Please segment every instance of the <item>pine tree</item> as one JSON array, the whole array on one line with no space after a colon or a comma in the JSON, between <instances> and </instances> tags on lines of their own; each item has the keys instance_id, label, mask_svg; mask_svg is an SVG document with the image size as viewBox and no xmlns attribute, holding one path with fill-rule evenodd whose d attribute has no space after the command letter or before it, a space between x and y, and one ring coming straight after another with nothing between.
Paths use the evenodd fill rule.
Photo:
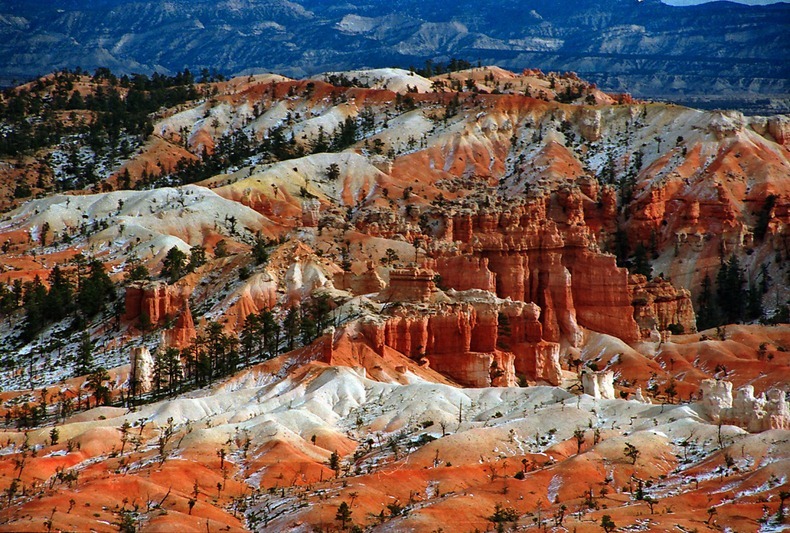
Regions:
<instances>
[{"instance_id":1,"label":"pine tree","mask_svg":"<svg viewBox=\"0 0 790 533\"><path fill-rule=\"evenodd\" d=\"M204 247L200 245L194 245L190 250L189 262L186 268L187 271L192 272L198 268L206 263L206 251Z\"/></svg>"},{"instance_id":2,"label":"pine tree","mask_svg":"<svg viewBox=\"0 0 790 533\"><path fill-rule=\"evenodd\" d=\"M357 125L355 120L351 117L347 117L341 125L340 129L335 135L332 141L331 146L332 151L340 151L352 145L356 141L357 131Z\"/></svg>"},{"instance_id":3,"label":"pine tree","mask_svg":"<svg viewBox=\"0 0 790 533\"><path fill-rule=\"evenodd\" d=\"M110 389L104 382L110 379L108 372L102 367L99 367L91 372L86 381L86 386L88 389L93 391L96 406L109 403L110 397Z\"/></svg>"},{"instance_id":4,"label":"pine tree","mask_svg":"<svg viewBox=\"0 0 790 533\"><path fill-rule=\"evenodd\" d=\"M267 353L270 357L276 356L279 350L281 328L275 319L273 312L270 310L265 310L260 313L261 327L261 333L263 338L263 342Z\"/></svg>"},{"instance_id":5,"label":"pine tree","mask_svg":"<svg viewBox=\"0 0 790 533\"><path fill-rule=\"evenodd\" d=\"M174 347L168 347L161 355L161 362L159 363L162 367L161 371L166 382L167 388L171 396L176 393L183 377L180 360L180 354L178 349Z\"/></svg>"},{"instance_id":6,"label":"pine tree","mask_svg":"<svg viewBox=\"0 0 790 533\"><path fill-rule=\"evenodd\" d=\"M341 529L345 530L347 524L351 519L352 512L349 506L346 502L342 502L339 506L336 515L335 520L341 522Z\"/></svg>"},{"instance_id":7,"label":"pine tree","mask_svg":"<svg viewBox=\"0 0 790 533\"><path fill-rule=\"evenodd\" d=\"M719 325L717 310L713 298L711 288L712 283L709 275L706 274L702 284L701 291L698 297L697 326L698 330L704 330Z\"/></svg>"},{"instance_id":8,"label":"pine tree","mask_svg":"<svg viewBox=\"0 0 790 533\"><path fill-rule=\"evenodd\" d=\"M256 238L251 251L257 265L265 264L269 259L269 255L267 249L268 241L259 235Z\"/></svg>"},{"instance_id":9,"label":"pine tree","mask_svg":"<svg viewBox=\"0 0 790 533\"><path fill-rule=\"evenodd\" d=\"M73 286L61 268L56 265L51 272L48 280L50 287L44 303L44 313L45 317L51 320L60 320L66 317L73 309Z\"/></svg>"},{"instance_id":10,"label":"pine tree","mask_svg":"<svg viewBox=\"0 0 790 533\"><path fill-rule=\"evenodd\" d=\"M185 274L187 257L185 253L180 250L176 247L172 247L167 253L163 263L161 274L164 277L168 278L169 283L173 283L182 277Z\"/></svg>"},{"instance_id":11,"label":"pine tree","mask_svg":"<svg viewBox=\"0 0 790 533\"><path fill-rule=\"evenodd\" d=\"M246 318L240 336L240 342L242 353L244 357L244 367L249 366L252 358L260 355L259 344L259 339L261 339L261 321L258 314L249 313Z\"/></svg>"},{"instance_id":12,"label":"pine tree","mask_svg":"<svg viewBox=\"0 0 790 533\"><path fill-rule=\"evenodd\" d=\"M762 292L756 284L750 282L748 292L748 299L746 313L746 318L750 320L758 320L763 318L764 312L762 301Z\"/></svg>"},{"instance_id":13,"label":"pine tree","mask_svg":"<svg viewBox=\"0 0 790 533\"><path fill-rule=\"evenodd\" d=\"M93 369L93 342L88 332L84 331L82 334L77 355L75 373L76 376L86 375Z\"/></svg>"},{"instance_id":14,"label":"pine tree","mask_svg":"<svg viewBox=\"0 0 790 533\"><path fill-rule=\"evenodd\" d=\"M29 341L33 339L37 333L43 329L45 322L45 310L47 291L37 274L33 281L25 283L23 298L23 302L26 318L22 334L24 340Z\"/></svg>"},{"instance_id":15,"label":"pine tree","mask_svg":"<svg viewBox=\"0 0 790 533\"><path fill-rule=\"evenodd\" d=\"M105 269L103 264L99 261L95 259L90 262L88 275L82 282L77 297L80 310L87 316L90 317L95 315L104 309L107 299L111 300L115 298L114 286Z\"/></svg>"},{"instance_id":16,"label":"pine tree","mask_svg":"<svg viewBox=\"0 0 790 533\"><path fill-rule=\"evenodd\" d=\"M286 338L286 350L290 351L294 349L295 341L301 330L301 324L299 308L297 307L291 307L288 311L283 321L283 327Z\"/></svg>"},{"instance_id":17,"label":"pine tree","mask_svg":"<svg viewBox=\"0 0 790 533\"><path fill-rule=\"evenodd\" d=\"M717 278L717 296L718 306L722 313L725 323L736 323L742 321L745 315L747 296L744 287L746 280L737 257L733 254L729 260L721 265Z\"/></svg>"},{"instance_id":18,"label":"pine tree","mask_svg":"<svg viewBox=\"0 0 790 533\"><path fill-rule=\"evenodd\" d=\"M616 257L617 266L621 267L625 267L627 263L627 259L629 255L630 248L629 246L627 233L618 225L614 238L614 253Z\"/></svg>"}]
</instances>

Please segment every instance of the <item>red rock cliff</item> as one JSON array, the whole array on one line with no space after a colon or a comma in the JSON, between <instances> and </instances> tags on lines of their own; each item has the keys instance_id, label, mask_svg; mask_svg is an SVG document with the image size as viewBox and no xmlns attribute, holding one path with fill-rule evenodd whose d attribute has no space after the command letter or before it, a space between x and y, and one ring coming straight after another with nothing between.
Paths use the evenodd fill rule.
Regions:
<instances>
[{"instance_id":1,"label":"red rock cliff","mask_svg":"<svg viewBox=\"0 0 790 533\"><path fill-rule=\"evenodd\" d=\"M169 319L175 318L182 310L186 302L186 298L179 289L164 282L143 281L130 284L126 289L124 321L137 321L142 315L146 315L152 325L161 325Z\"/></svg>"},{"instance_id":2,"label":"red rock cliff","mask_svg":"<svg viewBox=\"0 0 790 533\"><path fill-rule=\"evenodd\" d=\"M640 335L631 303L627 271L616 266L614 257L596 251L597 245L584 221L583 201L578 191L565 194L562 201L569 224L558 225L547 219L548 197L530 200L525 204L500 210L492 209L476 213L466 211L450 215L444 226L453 228L452 239L456 240L463 259L439 255L434 264L445 286L458 289L490 287L492 272L497 296L519 301L535 302L543 311L540 318L544 339L555 342L564 337L576 346L582 341L580 326L617 336L629 342L638 340ZM608 204L600 206L602 211L608 210ZM459 264L467 269L459 274Z\"/></svg>"},{"instance_id":3,"label":"red rock cliff","mask_svg":"<svg viewBox=\"0 0 790 533\"><path fill-rule=\"evenodd\" d=\"M541 339L542 327L538 319L541 310L534 304L497 299L491 292L476 290L462 292L450 291L445 297L452 302L431 305L399 303L388 310L389 316L365 321L360 326L364 336L377 352L383 354L385 345L417 360L425 358L430 362L430 367L464 385L473 386L511 386L516 384L516 372L522 373L533 379L547 381L553 384L559 384L560 374L558 359L559 345Z\"/></svg>"}]
</instances>

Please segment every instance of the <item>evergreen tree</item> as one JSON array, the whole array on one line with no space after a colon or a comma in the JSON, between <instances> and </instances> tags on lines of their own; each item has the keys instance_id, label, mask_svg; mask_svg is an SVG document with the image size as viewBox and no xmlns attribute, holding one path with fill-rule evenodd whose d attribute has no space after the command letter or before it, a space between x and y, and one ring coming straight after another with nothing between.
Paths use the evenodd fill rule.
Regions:
<instances>
[{"instance_id":1,"label":"evergreen tree","mask_svg":"<svg viewBox=\"0 0 790 533\"><path fill-rule=\"evenodd\" d=\"M627 263L627 259L629 255L629 246L627 233L618 225L614 238L614 255L616 256L617 266L621 267L625 267Z\"/></svg>"},{"instance_id":2,"label":"evergreen tree","mask_svg":"<svg viewBox=\"0 0 790 533\"><path fill-rule=\"evenodd\" d=\"M29 341L33 339L37 333L43 329L45 322L45 310L47 291L41 281L40 277L36 275L33 281L25 283L24 289L23 302L26 318L22 334L24 340Z\"/></svg>"},{"instance_id":3,"label":"evergreen tree","mask_svg":"<svg viewBox=\"0 0 790 533\"><path fill-rule=\"evenodd\" d=\"M758 320L763 318L764 312L762 301L762 291L754 283L750 283L748 291L747 290L748 298L746 313L746 318L749 320Z\"/></svg>"},{"instance_id":4,"label":"evergreen tree","mask_svg":"<svg viewBox=\"0 0 790 533\"><path fill-rule=\"evenodd\" d=\"M131 282L149 279L150 274L146 266L141 263L137 257L133 257L129 259L127 269L127 281Z\"/></svg>"},{"instance_id":5,"label":"evergreen tree","mask_svg":"<svg viewBox=\"0 0 790 533\"><path fill-rule=\"evenodd\" d=\"M96 406L109 403L110 399L110 389L104 382L110 379L110 377L106 370L102 367L99 367L91 372L86 381L86 385L88 389L93 391Z\"/></svg>"},{"instance_id":6,"label":"evergreen tree","mask_svg":"<svg viewBox=\"0 0 790 533\"><path fill-rule=\"evenodd\" d=\"M164 277L168 278L169 283L173 283L182 277L185 273L187 262L187 255L175 246L168 251L164 260L161 275Z\"/></svg>"},{"instance_id":7,"label":"evergreen tree","mask_svg":"<svg viewBox=\"0 0 790 533\"><path fill-rule=\"evenodd\" d=\"M44 312L44 316L50 320L61 320L67 316L73 309L73 286L61 268L56 265L51 272L48 280L50 288L45 299Z\"/></svg>"},{"instance_id":8,"label":"evergreen tree","mask_svg":"<svg viewBox=\"0 0 790 533\"><path fill-rule=\"evenodd\" d=\"M744 287L746 280L737 257L733 254L729 260L721 265L717 278L717 298L718 306L721 311L725 323L736 323L742 321L745 315L746 305L747 299Z\"/></svg>"},{"instance_id":9,"label":"evergreen tree","mask_svg":"<svg viewBox=\"0 0 790 533\"><path fill-rule=\"evenodd\" d=\"M246 318L240 336L240 341L241 351L244 358L244 367L249 366L253 357L259 356L261 352L259 348L259 339L261 339L261 321L258 314L249 313Z\"/></svg>"},{"instance_id":10,"label":"evergreen tree","mask_svg":"<svg viewBox=\"0 0 790 533\"><path fill-rule=\"evenodd\" d=\"M331 146L332 151L340 151L352 145L356 141L357 131L357 125L355 120L351 117L347 117L341 125L339 129L336 133L332 141Z\"/></svg>"},{"instance_id":11,"label":"evergreen tree","mask_svg":"<svg viewBox=\"0 0 790 533\"><path fill-rule=\"evenodd\" d=\"M5 284L0 283L0 315L8 315L14 312L18 306L18 299L14 291Z\"/></svg>"},{"instance_id":12,"label":"evergreen tree","mask_svg":"<svg viewBox=\"0 0 790 533\"><path fill-rule=\"evenodd\" d=\"M266 249L269 243L266 239L258 235L256 238L251 251L257 265L263 264L267 262L269 258L268 250Z\"/></svg>"},{"instance_id":13,"label":"evergreen tree","mask_svg":"<svg viewBox=\"0 0 790 533\"><path fill-rule=\"evenodd\" d=\"M316 339L318 335L318 331L315 320L305 307L302 308L303 311L299 321L301 341L304 346L308 345Z\"/></svg>"},{"instance_id":14,"label":"evergreen tree","mask_svg":"<svg viewBox=\"0 0 790 533\"><path fill-rule=\"evenodd\" d=\"M313 296L309 305L310 314L315 322L318 333L320 333L330 325L331 315L330 315L332 307L329 296L325 293L321 293Z\"/></svg>"},{"instance_id":15,"label":"evergreen tree","mask_svg":"<svg viewBox=\"0 0 790 533\"><path fill-rule=\"evenodd\" d=\"M281 327L276 320L272 311L270 310L260 312L261 328L261 332L266 351L269 357L274 357L279 351Z\"/></svg>"},{"instance_id":16,"label":"evergreen tree","mask_svg":"<svg viewBox=\"0 0 790 533\"><path fill-rule=\"evenodd\" d=\"M154 392L158 395L165 386L166 384L166 380L165 373L166 375L163 353L160 351L155 354L152 376L152 379Z\"/></svg>"},{"instance_id":17,"label":"evergreen tree","mask_svg":"<svg viewBox=\"0 0 790 533\"><path fill-rule=\"evenodd\" d=\"M159 367L159 372L161 375L161 386L166 387L171 396L175 394L183 378L180 360L180 354L178 349L174 347L169 347L157 355L156 365Z\"/></svg>"},{"instance_id":18,"label":"evergreen tree","mask_svg":"<svg viewBox=\"0 0 790 533\"><path fill-rule=\"evenodd\" d=\"M341 529L345 530L347 524L351 519L352 512L349 506L346 502L342 502L339 506L336 515L335 520L341 522Z\"/></svg>"},{"instance_id":19,"label":"evergreen tree","mask_svg":"<svg viewBox=\"0 0 790 533\"><path fill-rule=\"evenodd\" d=\"M710 276L707 273L702 283L701 291L698 297L697 326L699 330L706 330L719 324L717 311L715 303L713 299L712 290L712 284Z\"/></svg>"},{"instance_id":20,"label":"evergreen tree","mask_svg":"<svg viewBox=\"0 0 790 533\"><path fill-rule=\"evenodd\" d=\"M80 376L88 374L93 368L93 342L88 332L84 331L82 334L77 354L75 373L76 376Z\"/></svg>"},{"instance_id":21,"label":"evergreen tree","mask_svg":"<svg viewBox=\"0 0 790 533\"><path fill-rule=\"evenodd\" d=\"M325 170L325 176L328 181L333 182L337 180L340 176L340 169L338 163L331 163Z\"/></svg>"},{"instance_id":22,"label":"evergreen tree","mask_svg":"<svg viewBox=\"0 0 790 533\"><path fill-rule=\"evenodd\" d=\"M114 286L105 269L103 264L98 260L94 259L89 264L89 269L88 276L83 280L77 297L79 308L86 316L91 317L104 310L106 301L115 299Z\"/></svg>"},{"instance_id":23,"label":"evergreen tree","mask_svg":"<svg viewBox=\"0 0 790 533\"><path fill-rule=\"evenodd\" d=\"M289 309L283 321L283 327L286 338L286 351L290 351L294 349L296 339L301 330L301 324L299 308L300 307L296 306Z\"/></svg>"},{"instance_id":24,"label":"evergreen tree","mask_svg":"<svg viewBox=\"0 0 790 533\"><path fill-rule=\"evenodd\" d=\"M196 245L190 248L189 262L186 268L187 272L192 272L198 268L206 263L206 251L204 247L200 245Z\"/></svg>"}]
</instances>

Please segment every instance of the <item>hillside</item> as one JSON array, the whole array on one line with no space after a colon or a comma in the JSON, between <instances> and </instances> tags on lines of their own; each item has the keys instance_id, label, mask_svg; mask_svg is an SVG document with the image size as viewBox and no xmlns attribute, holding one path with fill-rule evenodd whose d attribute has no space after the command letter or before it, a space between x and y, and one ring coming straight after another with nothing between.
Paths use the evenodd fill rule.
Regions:
<instances>
[{"instance_id":1,"label":"hillside","mask_svg":"<svg viewBox=\"0 0 790 533\"><path fill-rule=\"evenodd\" d=\"M528 65L547 71L573 71L607 90L716 108L734 108L763 113L788 112L788 84L788 5L748 6L724 1L684 7L669 6L657 0L587 1L569 4L538 0L525 3L494 1L452 3L405 1L338 5L324 2L250 1L216 2L179 0L154 4L129 0L98 2L18 2L6 0L0 3L0 74L4 83L28 79L56 69L108 67L119 73L173 73L187 68L217 70L225 74L273 71L296 77L359 67L423 67L426 60L445 63L452 57L515 69Z\"/></svg>"},{"instance_id":2,"label":"hillside","mask_svg":"<svg viewBox=\"0 0 790 533\"><path fill-rule=\"evenodd\" d=\"M785 526L790 419L786 398L790 369L788 226L790 222L790 123L787 116L749 117L737 112L709 112L603 92L578 76L478 67L427 78L401 69L335 71L304 79L262 75L199 83L187 76L137 80L59 72L3 95L3 127L9 133L0 179L4 191L0 235L0 348L3 430L0 531L163 529L290 531L364 529L374 531L504 528L597 531L610 521L623 531L693 530L778 531ZM31 129L14 117L19 107Z\"/></svg>"}]
</instances>

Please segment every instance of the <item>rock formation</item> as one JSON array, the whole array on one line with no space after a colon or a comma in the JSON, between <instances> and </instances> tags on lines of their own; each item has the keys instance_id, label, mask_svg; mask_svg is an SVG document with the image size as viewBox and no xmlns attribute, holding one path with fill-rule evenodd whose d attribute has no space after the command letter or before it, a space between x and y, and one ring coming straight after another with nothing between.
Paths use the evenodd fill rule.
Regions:
<instances>
[{"instance_id":1,"label":"rock formation","mask_svg":"<svg viewBox=\"0 0 790 533\"><path fill-rule=\"evenodd\" d=\"M719 380L704 380L701 385L703 411L715 423L721 423L740 426L750 432L759 432L774 429L790 429L790 410L786 401L784 390L773 388L755 398L754 393L754 386L747 385L738 389L733 400L731 382Z\"/></svg>"},{"instance_id":2,"label":"rock formation","mask_svg":"<svg viewBox=\"0 0 790 533\"><path fill-rule=\"evenodd\" d=\"M786 116L775 116L768 119L768 131L777 143L784 145L790 143L790 119Z\"/></svg>"},{"instance_id":3,"label":"rock formation","mask_svg":"<svg viewBox=\"0 0 790 533\"><path fill-rule=\"evenodd\" d=\"M179 289L164 282L158 281L139 281L129 285L126 290L124 320L131 322L146 316L152 326L158 326L163 324L168 320L175 318L182 310L186 302L186 298Z\"/></svg>"},{"instance_id":4,"label":"rock formation","mask_svg":"<svg viewBox=\"0 0 790 533\"><path fill-rule=\"evenodd\" d=\"M641 387L638 387L635 392L635 396L634 399L639 402L642 403L652 403L649 397L644 396L643 392Z\"/></svg>"},{"instance_id":5,"label":"rock formation","mask_svg":"<svg viewBox=\"0 0 790 533\"><path fill-rule=\"evenodd\" d=\"M403 271L395 280L422 279L422 288L409 289L396 285L395 289L388 287L382 294L401 296L385 311L385 316L367 319L360 325L364 336L380 355L387 346L416 360L427 359L431 368L469 386L515 386L517 373L556 385L560 383L559 344L542 340L542 327L539 321L540 309L536 304L499 299L490 292L480 290L458 291L450 290L444 295L441 303L426 305L426 301L433 293L430 271L412 269Z\"/></svg>"},{"instance_id":6,"label":"rock formation","mask_svg":"<svg viewBox=\"0 0 790 533\"><path fill-rule=\"evenodd\" d=\"M130 355L130 365L131 363L130 375L135 385L136 393L146 393L152 391L152 382L154 366L154 360L148 348L144 346L132 347Z\"/></svg>"},{"instance_id":7,"label":"rock formation","mask_svg":"<svg viewBox=\"0 0 790 533\"><path fill-rule=\"evenodd\" d=\"M615 335L630 342L640 338L629 291L627 271L616 266L614 257L594 252L594 241L587 227L583 225L584 216L580 209L579 197L574 193L566 195L564 202L574 214L568 214L574 225L562 230L547 218L547 196L506 210L468 211L446 216L444 226L451 229L449 238L456 242L464 255L475 259L463 259L439 255L434 264L445 286L455 288L478 288L488 290L494 284L497 297L538 303L543 311L541 319L545 339L556 342L565 337L575 346L582 341L581 326ZM466 267L460 272L458 266Z\"/></svg>"},{"instance_id":8,"label":"rock formation","mask_svg":"<svg viewBox=\"0 0 790 533\"><path fill-rule=\"evenodd\" d=\"M432 268L440 273L442 286L461 291L472 289L479 289L496 293L496 274L488 268L489 259L484 257L475 257L463 255L457 256L442 256L432 263Z\"/></svg>"},{"instance_id":9,"label":"rock formation","mask_svg":"<svg viewBox=\"0 0 790 533\"><path fill-rule=\"evenodd\" d=\"M634 310L634 316L639 326L643 339L651 330L666 331L671 325L684 333L691 333L696 332L696 320L690 292L684 289L677 289L668 281L662 278L658 278L648 282L644 275L631 275L630 280L630 288Z\"/></svg>"},{"instance_id":10,"label":"rock formation","mask_svg":"<svg viewBox=\"0 0 790 533\"><path fill-rule=\"evenodd\" d=\"M436 273L429 269L411 268L391 269L389 283L385 290L380 293L379 300L389 302L428 302L433 294L437 291L434 281Z\"/></svg>"},{"instance_id":11,"label":"rock formation","mask_svg":"<svg viewBox=\"0 0 790 533\"><path fill-rule=\"evenodd\" d=\"M309 199L302 202L302 225L305 227L317 227L320 216L320 202L314 199Z\"/></svg>"},{"instance_id":12,"label":"rock formation","mask_svg":"<svg viewBox=\"0 0 790 533\"><path fill-rule=\"evenodd\" d=\"M701 401L703 410L708 417L716 424L721 420L723 411L732 407L732 383L728 381L709 379L701 381Z\"/></svg>"},{"instance_id":13,"label":"rock formation","mask_svg":"<svg viewBox=\"0 0 790 533\"><path fill-rule=\"evenodd\" d=\"M581 373L581 377L583 392L597 399L615 399L615 392L613 382L614 374L611 370L598 371L594 371L585 368Z\"/></svg>"},{"instance_id":14,"label":"rock formation","mask_svg":"<svg viewBox=\"0 0 790 533\"><path fill-rule=\"evenodd\" d=\"M187 346L197 337L197 333L195 327L189 306L187 301L185 300L182 308L179 313L175 323L173 327L166 331L164 335L165 345L171 347L181 349Z\"/></svg>"},{"instance_id":15,"label":"rock formation","mask_svg":"<svg viewBox=\"0 0 790 533\"><path fill-rule=\"evenodd\" d=\"M372 262L368 262L365 272L358 274L346 271L336 272L333 277L333 284L337 289L346 290L355 295L377 293L385 287L385 282L381 279Z\"/></svg>"},{"instance_id":16,"label":"rock formation","mask_svg":"<svg viewBox=\"0 0 790 533\"><path fill-rule=\"evenodd\" d=\"M123 319L138 327L140 326L141 317L147 317L151 328L160 327L174 320L172 327L164 332L162 338L164 345L179 348L187 346L197 335L193 319L189 307L189 299L181 289L160 281L143 281L130 284L126 289L125 312Z\"/></svg>"}]
</instances>

